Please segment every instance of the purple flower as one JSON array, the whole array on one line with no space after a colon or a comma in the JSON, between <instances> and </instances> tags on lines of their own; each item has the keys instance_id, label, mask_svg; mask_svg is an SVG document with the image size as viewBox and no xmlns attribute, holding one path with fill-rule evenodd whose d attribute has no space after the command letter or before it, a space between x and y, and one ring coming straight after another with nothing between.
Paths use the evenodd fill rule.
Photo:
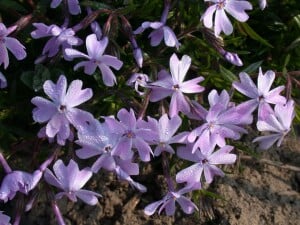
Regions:
<instances>
[{"instance_id":1,"label":"purple flower","mask_svg":"<svg viewBox=\"0 0 300 225\"><path fill-rule=\"evenodd\" d=\"M7 49L19 60L25 59L26 55L25 48L17 39L7 36L10 34L17 28L17 26L13 26L8 28L2 23L0 23L0 65L4 64L4 68L6 69L8 67L9 63L9 58Z\"/></svg>"},{"instance_id":2,"label":"purple flower","mask_svg":"<svg viewBox=\"0 0 300 225\"><path fill-rule=\"evenodd\" d=\"M142 33L145 29L150 28L154 29L155 30L151 32L148 37L151 39L151 46L158 46L162 40L163 38L165 43L165 44L170 47L174 47L174 46L178 49L180 45L176 36L171 28L167 26L166 25L167 16L169 12L170 6L170 2L166 1L168 2L165 2L165 7L161 17L161 19L158 23L158 21L152 22L147 21L142 23L142 25L136 29L133 33L138 34Z\"/></svg>"},{"instance_id":3,"label":"purple flower","mask_svg":"<svg viewBox=\"0 0 300 225\"><path fill-rule=\"evenodd\" d=\"M96 34L92 34L86 37L86 46L88 55L80 52L77 50L68 48L64 51L68 57L73 58L82 57L88 59L88 61L84 61L79 63L74 66L74 70L76 70L80 67L84 67L84 72L89 75L93 74L98 66L101 72L103 77L103 81L106 86L113 86L116 82L116 78L112 71L109 67L112 67L117 70L121 68L123 64L118 58L110 55L103 55L104 52L108 44L108 38L103 36L102 40L97 40Z\"/></svg>"},{"instance_id":4,"label":"purple flower","mask_svg":"<svg viewBox=\"0 0 300 225\"><path fill-rule=\"evenodd\" d=\"M189 185L176 192L174 191L170 191L165 195L163 199L152 203L146 206L144 210L145 214L149 216L154 214L157 209L159 208L158 213L160 214L163 209L165 209L167 215L169 216L174 215L175 211L175 202L177 201L179 204L181 208L186 214L190 214L194 212L195 209L198 210L197 206L189 199L182 195L184 194L191 191L196 189L200 189L201 185L198 183L196 184Z\"/></svg>"},{"instance_id":5,"label":"purple flower","mask_svg":"<svg viewBox=\"0 0 300 225\"><path fill-rule=\"evenodd\" d=\"M101 123L97 120L93 120L88 127L86 127L78 132L78 140L75 142L83 148L77 150L76 154L79 158L84 159L90 158L94 156L99 156L97 160L92 165L91 169L95 174L102 168L103 168L109 171L113 171L117 174L120 179L128 181L132 185L144 193L147 189L142 185L134 181L129 175L139 175L139 168L137 163L131 163L132 156L128 159L123 160L116 154L114 150L118 144L120 138L121 138L120 134L113 133L106 122Z\"/></svg>"},{"instance_id":6,"label":"purple flower","mask_svg":"<svg viewBox=\"0 0 300 225\"><path fill-rule=\"evenodd\" d=\"M156 156L158 156L164 151L174 154L174 150L171 146L171 144L176 143L181 143L185 142L187 135L188 132L184 132L176 135L174 137L174 135L180 126L182 121L181 122L181 118L177 115L169 119L167 114L164 114L158 121L154 118L148 117L148 122L142 121L140 121L140 127L150 128L155 135L155 138L146 140L152 145L157 145L155 149L154 154Z\"/></svg>"},{"instance_id":7,"label":"purple flower","mask_svg":"<svg viewBox=\"0 0 300 225\"><path fill-rule=\"evenodd\" d=\"M77 46L82 44L82 40L79 38L75 36L75 32L72 28L60 27L56 26L58 25L52 25L48 26L42 23L33 23L33 25L37 28L35 31L31 32L31 36L35 39L36 39L44 37L51 37L48 41L44 47L43 51L43 55L45 55L48 57L52 57L56 55L59 51L61 47L63 53L66 60L70 60L69 59L65 54L65 50L66 48L70 48L73 46Z\"/></svg>"},{"instance_id":8,"label":"purple flower","mask_svg":"<svg viewBox=\"0 0 300 225\"><path fill-rule=\"evenodd\" d=\"M77 201L77 197L87 204L94 205L98 203L97 197L101 196L100 194L90 191L82 189L82 188L92 176L92 172L89 168L85 168L81 170L79 170L77 163L71 159L68 165L66 167L62 161L63 160L57 160L53 166L54 174L48 169L45 170L44 179L50 184L64 191L55 195L56 199L61 199L64 195L68 197L71 201L75 202Z\"/></svg>"},{"instance_id":9,"label":"purple flower","mask_svg":"<svg viewBox=\"0 0 300 225\"><path fill-rule=\"evenodd\" d=\"M198 77L188 81L184 81L187 72L191 64L191 58L185 54L180 61L174 53L170 59L170 67L171 75L164 70L160 71L158 75L158 80L149 84L148 87L152 89L150 96L150 101L155 102L160 100L168 96L172 96L171 98L169 115L172 117L180 111L184 113L190 113L190 106L188 102L184 93L201 93L205 88L197 84L205 79L202 77Z\"/></svg>"},{"instance_id":10,"label":"purple flower","mask_svg":"<svg viewBox=\"0 0 300 225\"><path fill-rule=\"evenodd\" d=\"M100 123L98 120L94 119L90 124L83 129L78 132L78 140L75 142L83 148L76 150L76 154L79 158L84 159L90 158L94 156L100 156L96 161L91 168L94 173L98 172L102 168L107 169L105 170L111 171L115 170L117 165L114 156L112 152L118 144L118 140L120 139L120 135L111 132L111 131L106 123Z\"/></svg>"},{"instance_id":11,"label":"purple flower","mask_svg":"<svg viewBox=\"0 0 300 225\"><path fill-rule=\"evenodd\" d=\"M65 76L61 75L58 80L56 85L50 80L46 81L43 86L45 92L52 101L46 99L42 97L34 97L31 101L36 107L33 111L33 117L34 121L41 123L47 122L45 133L50 138L54 138L55 135L57 135L57 140L60 145L64 145L66 140L72 135L70 128L70 124L74 125L76 129L79 128L85 124L85 122L90 120L92 116L87 112L74 107L77 106L85 102L91 98L93 94L91 88L82 89L82 81L78 80L72 81L67 91L67 81Z\"/></svg>"},{"instance_id":12,"label":"purple flower","mask_svg":"<svg viewBox=\"0 0 300 225\"><path fill-rule=\"evenodd\" d=\"M112 118L106 118L106 120L111 129L113 133L122 135L116 147L112 152L114 155L118 155L122 159L124 160L132 158L133 153L132 148L136 148L142 161L150 161L150 155L153 154L151 149L149 145L145 140L150 138L150 139L154 138L153 132L148 128L139 125L140 120L137 121L133 110L128 111L125 109L121 109L117 115L118 121Z\"/></svg>"},{"instance_id":13,"label":"purple flower","mask_svg":"<svg viewBox=\"0 0 300 225\"><path fill-rule=\"evenodd\" d=\"M264 114L269 114L268 108L270 108L267 103L276 104L286 104L286 98L280 95L280 91L284 90L284 86L280 86L270 91L270 89L275 78L275 73L270 70L263 74L260 67L257 82L257 88L256 86L250 77L247 73L243 72L239 74L240 82L233 82L233 87L243 94L253 99L247 102L247 104L257 107L258 105L258 117L264 117Z\"/></svg>"},{"instance_id":14,"label":"purple flower","mask_svg":"<svg viewBox=\"0 0 300 225\"><path fill-rule=\"evenodd\" d=\"M190 133L188 137L188 142L195 142L193 149L192 152L193 152L200 146L202 142L207 140L212 146L216 144L222 148L226 143L224 138L231 138L235 140L239 139L242 133L248 133L245 129L240 126L243 125L252 123L252 113L254 109L249 107L247 105L241 104L237 106L232 106L229 101L229 97L228 93L224 90L219 96L216 90L212 90L209 94L208 98L210 104L210 108L207 112L200 104L194 103L194 109L196 109L196 112L202 112L198 114L198 120L204 120L203 124L195 129ZM196 142L195 141L198 136L198 140ZM197 119L196 115L194 118Z\"/></svg>"},{"instance_id":15,"label":"purple flower","mask_svg":"<svg viewBox=\"0 0 300 225\"><path fill-rule=\"evenodd\" d=\"M216 175L220 176L224 176L224 172L215 165L224 164L233 164L236 160L236 155L230 153L234 147L227 145L223 146L223 147L216 151L214 151L215 145L211 145L208 140L203 140L200 144L198 149L193 153L191 152L192 146L188 145L185 147L178 147L177 153L179 157L190 161L195 162L193 165L186 168L177 173L176 178L176 182L179 183L187 182L188 184L199 183L204 170L204 176L207 183L211 183Z\"/></svg>"},{"instance_id":16,"label":"purple flower","mask_svg":"<svg viewBox=\"0 0 300 225\"><path fill-rule=\"evenodd\" d=\"M75 15L79 14L81 13L80 4L79 6L79 1L77 0L68 0L66 1L67 3L70 14ZM51 8L55 8L59 6L61 4L62 0L52 0L51 4Z\"/></svg>"},{"instance_id":17,"label":"purple flower","mask_svg":"<svg viewBox=\"0 0 300 225\"><path fill-rule=\"evenodd\" d=\"M11 225L10 221L10 217L2 213L4 212L0 211L0 225Z\"/></svg>"},{"instance_id":18,"label":"purple flower","mask_svg":"<svg viewBox=\"0 0 300 225\"><path fill-rule=\"evenodd\" d=\"M253 142L259 142L259 147L262 149L267 149L271 147L275 142L277 142L277 146L278 148L281 144L284 138L290 130L291 128L292 121L295 115L294 106L294 102L293 100L289 100L285 105L277 104L272 112L265 117L264 120L258 120L257 125L258 130L264 132L272 132L269 134L264 136L258 137L253 140Z\"/></svg>"},{"instance_id":19,"label":"purple flower","mask_svg":"<svg viewBox=\"0 0 300 225\"><path fill-rule=\"evenodd\" d=\"M7 86L7 81L5 76L0 72L0 88L3 89L1 88L6 88Z\"/></svg>"},{"instance_id":20,"label":"purple flower","mask_svg":"<svg viewBox=\"0 0 300 225\"><path fill-rule=\"evenodd\" d=\"M245 11L246 10L252 10L252 5L247 1L241 0L204 0L207 2L212 2L212 5L208 7L204 14L202 15L201 20L203 20L203 22L205 27L210 28L214 27L214 31L216 36L219 36L222 31L227 35L231 34L233 32L233 28L232 25L225 12L229 13L232 16L236 19L241 22L243 22L247 21L249 17ZM213 21L213 16L215 13L214 22Z\"/></svg>"},{"instance_id":21,"label":"purple flower","mask_svg":"<svg viewBox=\"0 0 300 225\"><path fill-rule=\"evenodd\" d=\"M22 193L27 195L30 191L34 189L40 180L42 176L42 172L41 170L37 170L32 174L22 171L14 171L10 173L7 174L2 181L2 183L0 189L0 199L6 202L9 200L13 199L18 191Z\"/></svg>"},{"instance_id":22,"label":"purple flower","mask_svg":"<svg viewBox=\"0 0 300 225\"><path fill-rule=\"evenodd\" d=\"M139 90L139 86L144 87L146 87L148 82L149 82L149 78L148 75L140 73L134 73L127 82L127 85L131 85L135 84L134 85L136 92L140 94L140 95L144 95L144 92L143 92Z\"/></svg>"},{"instance_id":23,"label":"purple flower","mask_svg":"<svg viewBox=\"0 0 300 225\"><path fill-rule=\"evenodd\" d=\"M165 43L165 44L170 47L174 47L174 46L178 49L180 45L180 44L177 39L177 38L172 29L161 22L151 22L145 21L147 22L143 22L141 26L134 31L134 34L138 34L142 33L145 29L150 28L154 29L155 30L151 32L148 37L151 39L151 46L158 46L162 40L163 38Z\"/></svg>"}]
</instances>

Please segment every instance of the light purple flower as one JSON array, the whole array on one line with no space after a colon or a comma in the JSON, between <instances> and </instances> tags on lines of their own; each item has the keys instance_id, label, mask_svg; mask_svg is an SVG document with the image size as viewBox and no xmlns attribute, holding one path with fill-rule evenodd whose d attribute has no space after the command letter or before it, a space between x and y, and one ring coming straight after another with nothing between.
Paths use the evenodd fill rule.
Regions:
<instances>
[{"instance_id":1,"label":"light purple flower","mask_svg":"<svg viewBox=\"0 0 300 225\"><path fill-rule=\"evenodd\" d=\"M184 169L177 173L176 178L176 182L179 183L187 182L189 184L197 183L200 182L203 171L206 183L211 183L216 175L220 176L224 176L224 172L215 165L224 164L233 164L236 160L236 155L230 153L234 147L227 145L223 146L223 147L216 151L214 151L215 145L211 145L208 140L203 140L200 144L198 149L192 154L192 148L191 143L185 147L179 147L177 151L178 157L194 162L194 164Z\"/></svg>"},{"instance_id":2,"label":"light purple flower","mask_svg":"<svg viewBox=\"0 0 300 225\"><path fill-rule=\"evenodd\" d=\"M267 149L271 147L275 142L277 142L277 146L278 148L281 144L284 138L290 130L291 128L292 121L295 116L294 105L294 100L290 100L284 105L279 104L275 105L274 111L269 114L263 119L265 120L258 120L257 125L257 129L262 132L272 132L269 134L264 136L258 137L253 140L253 142L258 142L261 149Z\"/></svg>"},{"instance_id":3,"label":"light purple flower","mask_svg":"<svg viewBox=\"0 0 300 225\"><path fill-rule=\"evenodd\" d=\"M45 169L44 179L50 184L64 191L55 195L56 199L61 199L64 195L68 197L71 201L76 202L78 198L87 204L94 205L98 203L97 197L101 196L100 194L90 191L82 189L82 188L92 176L92 172L89 168L85 168L81 170L79 170L77 163L71 159L68 165L66 167L62 161L63 160L57 160L53 166L54 175L49 169Z\"/></svg>"},{"instance_id":4,"label":"light purple flower","mask_svg":"<svg viewBox=\"0 0 300 225\"><path fill-rule=\"evenodd\" d=\"M252 99L252 100L247 101L247 104L257 107L258 105L258 117L260 118L264 116L269 114L269 105L266 103L275 104L286 104L286 98L280 95L280 92L284 90L284 86L283 85L271 90L270 89L275 78L275 73L270 70L263 74L260 67L257 82L257 88L256 86L250 77L247 73L243 72L239 74L240 82L233 82L233 87L243 94Z\"/></svg>"},{"instance_id":5,"label":"light purple flower","mask_svg":"<svg viewBox=\"0 0 300 225\"><path fill-rule=\"evenodd\" d=\"M80 9L79 1L77 0L66 0L67 4L70 14L75 15L80 14L81 12L81 7ZM52 0L51 4L51 8L55 8L59 6L61 4L62 0Z\"/></svg>"},{"instance_id":6,"label":"light purple flower","mask_svg":"<svg viewBox=\"0 0 300 225\"><path fill-rule=\"evenodd\" d=\"M9 200L13 199L18 191L22 193L27 195L30 191L34 189L40 180L43 174L41 170L37 170L32 174L22 171L14 171L10 173L9 173L3 178L2 183L0 189L0 199L6 202Z\"/></svg>"},{"instance_id":7,"label":"light purple flower","mask_svg":"<svg viewBox=\"0 0 300 225\"><path fill-rule=\"evenodd\" d=\"M25 48L16 38L8 37L8 35L12 33L17 27L18 26L13 26L8 28L2 23L0 23L0 65L4 64L4 68L6 69L8 67L9 63L9 58L7 49L18 59L16 60L21 60L25 58L26 56Z\"/></svg>"},{"instance_id":8,"label":"light purple flower","mask_svg":"<svg viewBox=\"0 0 300 225\"><path fill-rule=\"evenodd\" d=\"M142 33L145 29L150 28L154 29L155 30L151 32L148 37L151 39L151 46L158 46L162 40L163 38L165 43L165 44L170 47L174 47L174 46L178 49L180 45L180 44L177 38L172 29L161 22L153 22L145 21L147 22L143 22L141 26L134 31L134 34L138 34Z\"/></svg>"},{"instance_id":9,"label":"light purple flower","mask_svg":"<svg viewBox=\"0 0 300 225\"><path fill-rule=\"evenodd\" d=\"M4 212L0 211L0 225L11 225L10 221L10 217L2 213Z\"/></svg>"},{"instance_id":10,"label":"light purple flower","mask_svg":"<svg viewBox=\"0 0 300 225\"><path fill-rule=\"evenodd\" d=\"M225 12L229 13L232 16L236 19L241 22L243 22L247 21L249 17L245 11L246 10L250 10L252 9L252 5L247 1L241 0L204 0L207 2L212 2L212 5L208 7L204 14L202 15L201 20L203 20L204 26L208 28L213 28L214 26L214 32L216 36L219 36L222 31L227 35L231 34L233 32L233 28L231 23ZM213 20L213 16L215 13L214 22Z\"/></svg>"},{"instance_id":11,"label":"light purple flower","mask_svg":"<svg viewBox=\"0 0 300 225\"><path fill-rule=\"evenodd\" d=\"M150 81L148 75L141 73L134 73L127 82L127 85L133 85L134 83L135 91L141 95L145 95L143 94L145 93L139 90L139 86L142 87L146 87L148 82Z\"/></svg>"},{"instance_id":12,"label":"light purple flower","mask_svg":"<svg viewBox=\"0 0 300 225\"><path fill-rule=\"evenodd\" d=\"M98 66L102 74L104 84L107 86L113 86L116 82L116 78L110 67L112 67L117 70L121 68L123 64L118 58L110 55L104 55L104 52L108 44L108 38L104 37L98 41L95 33L90 35L86 37L86 46L88 55L82 53L77 50L69 48L66 49L65 52L68 57L73 59L74 58L82 57L88 59L88 61L84 61L79 63L74 66L74 70L76 70L80 67L84 67L84 72L89 75L93 74Z\"/></svg>"},{"instance_id":13,"label":"light purple flower","mask_svg":"<svg viewBox=\"0 0 300 225\"><path fill-rule=\"evenodd\" d=\"M190 214L194 212L196 210L198 210L197 206L189 199L184 196L184 194L196 189L200 189L201 186L200 183L196 183L198 184L187 185L189 186L183 188L176 192L174 191L170 191L165 195L163 199L152 203L146 206L144 210L145 214L149 216L153 215L158 208L159 208L158 212L159 214L164 210L166 211L166 215L169 216L174 215L175 211L175 202L177 201L181 208L186 214Z\"/></svg>"},{"instance_id":14,"label":"light purple flower","mask_svg":"<svg viewBox=\"0 0 300 225\"><path fill-rule=\"evenodd\" d=\"M50 138L54 138L57 134L57 140L60 145L64 145L66 140L71 136L70 124L74 125L78 129L82 126L88 121L92 118L91 114L82 110L75 108L77 106L85 102L91 98L93 94L91 88L82 89L82 81L78 80L75 80L71 82L69 87L67 91L67 81L65 76L61 75L55 85L50 79L46 81L43 86L45 92L52 101L49 100L42 97L34 97L31 101L36 107L33 111L33 118L35 122L42 123L47 122L45 133Z\"/></svg>"},{"instance_id":15,"label":"light purple flower","mask_svg":"<svg viewBox=\"0 0 300 225\"><path fill-rule=\"evenodd\" d=\"M216 144L221 147L226 146L225 138L230 138L236 140L240 138L242 133L247 133L247 131L240 126L252 123L253 118L252 113L255 108L252 108L245 104L241 104L237 106L233 106L229 101L229 96L226 91L222 91L219 96L216 90L212 90L209 94L208 97L210 108L207 112L202 106L197 103L193 103L193 107L196 112L199 112L198 119L196 114L193 118L203 121L203 124L195 129L189 134L188 139L189 142L195 142L192 152L194 152L200 146L202 141L208 141L212 146ZM197 142L195 141L198 136Z\"/></svg>"},{"instance_id":16,"label":"light purple flower","mask_svg":"<svg viewBox=\"0 0 300 225\"><path fill-rule=\"evenodd\" d=\"M84 159L90 158L98 155L98 159L92 165L91 169L95 174L102 168L116 173L120 179L128 181L130 184L142 192L146 192L146 188L142 185L134 181L130 176L139 174L139 168L137 163L131 163L132 157L128 159L123 160L116 154L114 150L118 144L119 139L121 138L120 134L113 133L106 122L101 123L97 120L93 120L88 127L86 127L78 132L78 140L75 142L82 147L76 151L76 154L79 158Z\"/></svg>"},{"instance_id":17,"label":"light purple flower","mask_svg":"<svg viewBox=\"0 0 300 225\"><path fill-rule=\"evenodd\" d=\"M191 58L185 54L180 61L174 53L170 59L170 67L171 75L164 70L160 71L158 75L158 80L149 84L148 87L152 89L150 96L150 101L155 102L160 100L168 96L172 96L171 98L169 115L172 117L178 114L179 111L186 113L190 113L190 106L188 102L184 93L201 93L205 88L197 84L205 79L202 77L198 77L188 81L183 81L191 64Z\"/></svg>"},{"instance_id":18,"label":"light purple flower","mask_svg":"<svg viewBox=\"0 0 300 225\"><path fill-rule=\"evenodd\" d=\"M165 1L165 6L160 21L150 22L149 21L143 22L141 26L136 29L133 33L138 34L142 33L145 29L150 28L154 29L148 36L151 40L151 46L158 46L162 40L163 38L165 43L165 44L170 47L174 47L174 46L178 49L180 45L180 44L176 36L171 28L166 25L167 18L170 8L170 3L169 1Z\"/></svg>"},{"instance_id":19,"label":"light purple flower","mask_svg":"<svg viewBox=\"0 0 300 225\"><path fill-rule=\"evenodd\" d=\"M6 88L7 86L7 82L6 78L3 74L3 73L0 72L0 88L3 89L1 88Z\"/></svg>"},{"instance_id":20,"label":"light purple flower","mask_svg":"<svg viewBox=\"0 0 300 225\"><path fill-rule=\"evenodd\" d=\"M144 140L154 138L153 132L148 128L139 125L140 120L136 120L136 118L133 110L128 111L124 108L119 111L117 115L118 121L113 118L106 118L106 121L109 125L113 132L122 135L116 147L112 152L114 155L118 155L121 159L125 160L131 158L133 154L132 150L134 147L138 151L141 161L150 161L150 155L153 154L149 144Z\"/></svg>"},{"instance_id":21,"label":"light purple flower","mask_svg":"<svg viewBox=\"0 0 300 225\"><path fill-rule=\"evenodd\" d=\"M148 128L154 133L154 137L156 137L151 139L146 137L147 141L152 145L156 145L156 147L154 153L155 156L159 156L163 151L173 154L175 153L174 149L171 146L171 144L176 143L184 143L186 140L188 132L183 132L176 135L175 134L176 132L179 128L181 124L181 118L177 115L169 119L167 114L163 114L160 118L158 122L155 118L148 117L148 122L142 121L139 122L140 127Z\"/></svg>"},{"instance_id":22,"label":"light purple flower","mask_svg":"<svg viewBox=\"0 0 300 225\"><path fill-rule=\"evenodd\" d=\"M44 47L43 51L43 55L45 55L48 57L52 57L56 55L59 51L61 48L65 59L70 60L65 54L65 50L66 48L70 48L73 46L77 46L82 44L82 40L79 38L75 36L75 32L72 28L60 27L56 26L58 25L52 25L48 26L42 23L34 23L32 24L36 27L36 31L31 32L31 36L35 39L41 38L44 37L51 37L48 41Z\"/></svg>"}]
</instances>

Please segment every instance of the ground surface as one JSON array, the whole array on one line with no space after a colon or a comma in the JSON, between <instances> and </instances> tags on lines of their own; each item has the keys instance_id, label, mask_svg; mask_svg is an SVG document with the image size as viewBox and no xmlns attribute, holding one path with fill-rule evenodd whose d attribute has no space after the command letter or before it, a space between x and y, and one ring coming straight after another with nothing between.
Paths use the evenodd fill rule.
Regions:
<instances>
[{"instance_id":1,"label":"ground surface","mask_svg":"<svg viewBox=\"0 0 300 225\"><path fill-rule=\"evenodd\" d=\"M143 174L138 180L148 187L148 192L140 195L125 182L116 181L114 175L105 173L99 175L88 184L87 188L102 194L98 206L87 206L81 202L73 203L65 199L59 202L67 224L82 225L157 225L169 225L173 224L186 225L203 224L207 225L214 224L243 225L295 225L300 224L300 172L295 171L300 164L300 140L290 140L282 147L260 153L260 159L256 160L244 154L239 154L239 162L233 167L223 168L229 173L223 178L219 178L207 189L223 197L223 199L215 199L205 196L196 201L201 212L187 216L182 214L181 210L177 210L176 214L173 218L162 215L147 216L142 212L145 205L161 198L162 191L160 187L164 178L147 165L143 169ZM25 215L21 224L28 225L36 225L57 224L51 211L51 207L44 202L45 197L41 196L33 210ZM284 165L276 165L281 162Z\"/></svg>"}]
</instances>

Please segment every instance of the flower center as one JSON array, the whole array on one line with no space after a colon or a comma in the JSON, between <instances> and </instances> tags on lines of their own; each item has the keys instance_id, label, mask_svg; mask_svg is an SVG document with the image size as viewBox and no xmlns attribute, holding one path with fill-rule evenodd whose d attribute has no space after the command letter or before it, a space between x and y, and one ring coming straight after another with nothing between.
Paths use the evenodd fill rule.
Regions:
<instances>
[{"instance_id":1,"label":"flower center","mask_svg":"<svg viewBox=\"0 0 300 225\"><path fill-rule=\"evenodd\" d=\"M60 113L63 113L66 109L67 108L66 105L60 105L58 109Z\"/></svg>"},{"instance_id":2,"label":"flower center","mask_svg":"<svg viewBox=\"0 0 300 225\"><path fill-rule=\"evenodd\" d=\"M173 89L175 90L179 90L179 85L177 84L175 85L173 85Z\"/></svg>"},{"instance_id":3,"label":"flower center","mask_svg":"<svg viewBox=\"0 0 300 225\"><path fill-rule=\"evenodd\" d=\"M202 164L208 163L208 160L206 159L204 159L200 162L202 162Z\"/></svg>"},{"instance_id":4,"label":"flower center","mask_svg":"<svg viewBox=\"0 0 300 225\"><path fill-rule=\"evenodd\" d=\"M112 150L112 148L109 144L108 146L105 146L104 149L105 152L108 153Z\"/></svg>"},{"instance_id":5,"label":"flower center","mask_svg":"<svg viewBox=\"0 0 300 225\"><path fill-rule=\"evenodd\" d=\"M219 10L224 8L226 4L226 0L222 0L218 2L217 5L217 9Z\"/></svg>"},{"instance_id":6,"label":"flower center","mask_svg":"<svg viewBox=\"0 0 300 225\"><path fill-rule=\"evenodd\" d=\"M126 136L128 138L135 138L136 136L134 132L130 130L126 132L123 136Z\"/></svg>"}]
</instances>

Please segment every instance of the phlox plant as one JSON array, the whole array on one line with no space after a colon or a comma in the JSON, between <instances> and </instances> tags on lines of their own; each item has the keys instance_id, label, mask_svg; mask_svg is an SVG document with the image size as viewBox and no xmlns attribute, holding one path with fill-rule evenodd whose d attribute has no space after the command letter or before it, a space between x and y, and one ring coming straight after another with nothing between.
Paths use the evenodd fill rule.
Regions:
<instances>
[{"instance_id":1,"label":"phlox plant","mask_svg":"<svg viewBox=\"0 0 300 225\"><path fill-rule=\"evenodd\" d=\"M274 29L269 32L257 25L263 9L266 17L276 12L278 8L274 1L220 0L179 1L175 0L133 1L101 1L54 0L50 1L0 2L0 12L2 16L0 23L0 161L2 172L0 187L0 201L4 203L24 201L14 215L0 208L0 225L22 224L23 212L32 210L39 194L45 194L59 225L65 224L58 202L63 198L73 202L81 201L92 206L100 204L102 195L90 189L86 184L102 171L114 174L115 178L128 183L136 192L149 193L150 184L138 181L144 165L149 164L156 170L154 162L160 162L166 190L159 199L153 198L142 206L146 215L166 213L170 217L180 208L184 214L191 214L201 209L193 197L209 187L215 180L226 175L223 165L234 165L238 158L240 150L234 145L251 130L258 134L252 141L258 150L266 150L272 147L280 147L287 135L292 135L294 125L300 122L299 101L299 78L300 56L298 42L284 43L300 34L299 24L293 24L295 32L286 32L289 37L283 37L277 21L271 21ZM16 146L20 141L29 154L24 156ZM285 22L290 23L297 10L291 10ZM14 12L17 17L10 18L2 6ZM25 162L15 168L14 160ZM278 34L281 40L272 40ZM171 169L175 161L179 166Z\"/></svg>"}]
</instances>

